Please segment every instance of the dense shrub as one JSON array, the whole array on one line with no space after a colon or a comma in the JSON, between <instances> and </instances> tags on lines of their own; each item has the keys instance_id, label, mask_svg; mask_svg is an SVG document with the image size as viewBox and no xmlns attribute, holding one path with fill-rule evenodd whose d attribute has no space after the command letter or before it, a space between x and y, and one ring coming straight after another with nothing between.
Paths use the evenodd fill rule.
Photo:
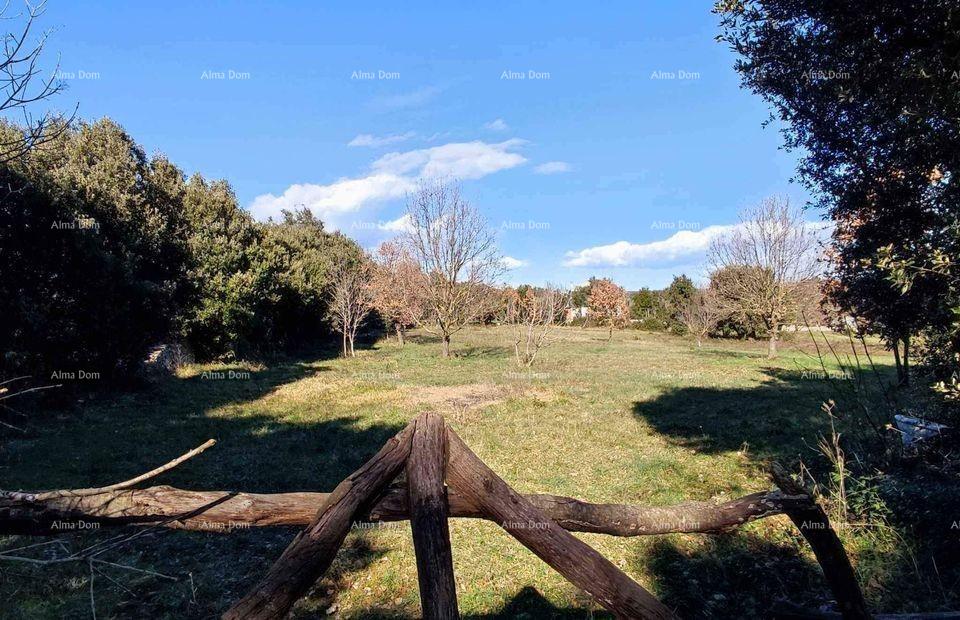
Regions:
<instances>
[{"instance_id":1,"label":"dense shrub","mask_svg":"<svg viewBox=\"0 0 960 620\"><path fill-rule=\"evenodd\" d=\"M329 233L325 231L323 223L308 210L304 209L293 212L284 212L281 221L267 223L264 228L266 243L289 258L280 277L280 296L274 307L274 336L277 342L287 346L324 339L330 332L327 309L329 288L331 284L331 274L335 265L346 262L355 263L361 260L362 252L357 244L339 232Z\"/></svg>"},{"instance_id":2,"label":"dense shrub","mask_svg":"<svg viewBox=\"0 0 960 620\"><path fill-rule=\"evenodd\" d=\"M140 359L146 348L169 330L183 281L184 245L182 222L174 205L155 198L148 189L154 170L139 147L118 125L106 119L90 125L83 124L0 170L3 187L0 204L0 347L3 373L20 372L48 377L53 373L83 373L108 378L127 372Z\"/></svg>"},{"instance_id":3,"label":"dense shrub","mask_svg":"<svg viewBox=\"0 0 960 620\"><path fill-rule=\"evenodd\" d=\"M286 215L282 222L258 224L240 207L227 181L208 181L198 174L186 181L182 172L162 155L147 158L141 147L117 124L105 118L92 124L80 123L20 159L0 167L0 349L0 374L24 373L47 379L55 372L96 375L104 379L130 374L152 344L183 339L203 358L269 353L295 342L328 338L324 322L327 276L333 263L362 253L357 245L342 235L326 233L321 222L305 211ZM0 125L0 132L17 131L13 126Z\"/></svg>"}]
</instances>

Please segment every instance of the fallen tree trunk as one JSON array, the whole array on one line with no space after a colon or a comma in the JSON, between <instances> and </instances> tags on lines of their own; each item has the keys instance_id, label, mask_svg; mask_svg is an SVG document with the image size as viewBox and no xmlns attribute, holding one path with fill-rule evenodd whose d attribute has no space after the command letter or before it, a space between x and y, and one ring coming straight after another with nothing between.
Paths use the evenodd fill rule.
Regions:
<instances>
[{"instance_id":1,"label":"fallen tree trunk","mask_svg":"<svg viewBox=\"0 0 960 620\"><path fill-rule=\"evenodd\" d=\"M330 494L313 492L261 494L226 491L194 491L165 486L156 486L143 489L112 491L90 496L73 496L67 493L44 499L39 494L0 492L0 535L51 535L83 529L91 523L102 526L161 525L169 528L201 531L222 532L251 527L308 525ZM788 494L774 490L752 494L726 502L687 502L667 507L648 507L624 504L593 504L568 497L549 495L523 495L525 499L568 531L599 533L618 536L633 536L672 533L702 533L723 531L809 503L809 496ZM369 512L357 520L366 522L398 521L409 519L406 487L392 487ZM472 501L448 488L449 517L484 518Z\"/></svg>"}]
</instances>

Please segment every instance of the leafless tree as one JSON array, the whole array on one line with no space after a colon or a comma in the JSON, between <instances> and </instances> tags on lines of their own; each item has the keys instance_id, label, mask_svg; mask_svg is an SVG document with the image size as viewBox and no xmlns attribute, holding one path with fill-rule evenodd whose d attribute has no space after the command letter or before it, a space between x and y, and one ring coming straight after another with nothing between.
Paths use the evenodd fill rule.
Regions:
<instances>
[{"instance_id":1,"label":"leafless tree","mask_svg":"<svg viewBox=\"0 0 960 620\"><path fill-rule=\"evenodd\" d=\"M554 287L548 286L544 288L527 287L520 290L508 289L505 311L506 322L514 327L515 343L515 358L518 366L531 367L540 350L549 344L551 335L558 321L563 320L564 311L570 306L569 294Z\"/></svg>"},{"instance_id":2,"label":"leafless tree","mask_svg":"<svg viewBox=\"0 0 960 620\"><path fill-rule=\"evenodd\" d=\"M400 347L404 345L405 331L408 327L419 322L424 313L423 300L418 294L424 289L422 282L424 276L418 265L401 245L393 241L388 241L379 246L375 255L375 263L372 284L376 309L384 319L394 327Z\"/></svg>"},{"instance_id":3,"label":"leafless tree","mask_svg":"<svg viewBox=\"0 0 960 620\"><path fill-rule=\"evenodd\" d=\"M360 326L374 306L374 291L370 284L372 277L372 266L368 260L356 262L342 261L334 266L330 275L329 311L336 328L342 335L342 356L347 357L355 357L355 338Z\"/></svg>"},{"instance_id":4,"label":"leafless tree","mask_svg":"<svg viewBox=\"0 0 960 620\"><path fill-rule=\"evenodd\" d=\"M425 276L420 283L422 290L417 294L424 301L425 317L422 323L424 329L442 337L443 357L449 357L451 336L489 311L494 300L491 286L502 271L501 258L497 250L494 233L480 213L462 197L460 185L444 180L422 181L418 188L407 197L407 212L410 218L410 230L405 236L405 246Z\"/></svg>"},{"instance_id":5,"label":"leafless tree","mask_svg":"<svg viewBox=\"0 0 960 620\"><path fill-rule=\"evenodd\" d=\"M698 348L702 347L702 341L716 326L723 316L724 312L720 305L715 290L711 288L699 289L694 293L685 306L680 309L679 318L690 334L696 338Z\"/></svg>"},{"instance_id":6,"label":"leafless tree","mask_svg":"<svg viewBox=\"0 0 960 620\"><path fill-rule=\"evenodd\" d=\"M44 76L39 64L50 31L42 32L34 43L30 40L36 21L45 11L45 2L34 5L24 1L24 12L11 15L9 1L0 10L0 19L19 26L16 30L3 34L3 49L0 58L0 115L6 130L0 133L0 163L6 163L21 157L33 147L54 139L68 127L73 117L66 118L62 115L48 112L36 118L31 113L32 104L45 100L62 91L66 87L59 76L59 62L49 75Z\"/></svg>"},{"instance_id":7,"label":"leafless tree","mask_svg":"<svg viewBox=\"0 0 960 620\"><path fill-rule=\"evenodd\" d=\"M735 268L739 277L718 279L717 284L717 298L722 308L730 314L745 318L758 317L762 319L769 333L768 358L775 359L781 329L787 322L796 320L802 308L809 304L810 287L809 282L817 276L819 242L815 232L804 220L800 211L791 207L787 199L773 197L764 200L761 204L741 214L740 222L730 233L715 240L710 248L710 267L714 273L725 268Z\"/></svg>"}]
</instances>

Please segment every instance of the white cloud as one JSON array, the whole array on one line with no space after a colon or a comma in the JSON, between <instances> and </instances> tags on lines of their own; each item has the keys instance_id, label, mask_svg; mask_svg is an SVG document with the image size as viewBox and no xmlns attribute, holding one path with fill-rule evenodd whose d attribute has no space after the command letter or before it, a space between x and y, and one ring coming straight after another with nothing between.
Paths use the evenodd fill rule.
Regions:
<instances>
[{"instance_id":1,"label":"white cloud","mask_svg":"<svg viewBox=\"0 0 960 620\"><path fill-rule=\"evenodd\" d=\"M509 256L505 256L501 258L501 264L504 268L508 270L512 270L528 265L528 261L519 259Z\"/></svg>"},{"instance_id":2,"label":"white cloud","mask_svg":"<svg viewBox=\"0 0 960 620\"><path fill-rule=\"evenodd\" d=\"M382 173L354 179L341 179L329 185L307 184L294 184L287 188L282 195L265 194L256 197L250 207L251 215L260 220L265 220L270 217L278 217L283 209L290 210L306 207L326 222L336 215L357 210L367 204L377 201L400 197L413 188L414 184L410 179L393 174Z\"/></svg>"},{"instance_id":3,"label":"white cloud","mask_svg":"<svg viewBox=\"0 0 960 620\"><path fill-rule=\"evenodd\" d=\"M664 240L638 244L622 241L607 245L593 247L568 253L563 265L572 267L607 266L643 266L653 263L663 263L691 257L706 252L712 240L732 230L732 225L708 226L698 231L680 230Z\"/></svg>"},{"instance_id":4,"label":"white cloud","mask_svg":"<svg viewBox=\"0 0 960 620\"><path fill-rule=\"evenodd\" d=\"M408 232L412 230L411 219L410 214L404 214L399 218L378 224L378 229L381 230L391 232Z\"/></svg>"},{"instance_id":5,"label":"white cloud","mask_svg":"<svg viewBox=\"0 0 960 620\"><path fill-rule=\"evenodd\" d=\"M562 173L570 171L572 169L569 163L561 161L551 161L539 165L534 168L535 173L543 175L548 175Z\"/></svg>"},{"instance_id":6,"label":"white cloud","mask_svg":"<svg viewBox=\"0 0 960 620\"><path fill-rule=\"evenodd\" d=\"M416 133L411 131L405 133L381 136L375 136L371 134L359 134L348 143L347 146L354 147L371 147L376 148L405 141L415 137Z\"/></svg>"},{"instance_id":7,"label":"white cloud","mask_svg":"<svg viewBox=\"0 0 960 620\"><path fill-rule=\"evenodd\" d=\"M514 151L526 142L517 138L498 143L487 143L480 141L460 143L450 143L435 147L404 152L389 153L372 163L372 169L378 172L399 175L411 173L419 169L419 176L429 178L450 176L462 179L477 179L492 173L521 165L528 160Z\"/></svg>"},{"instance_id":8,"label":"white cloud","mask_svg":"<svg viewBox=\"0 0 960 620\"><path fill-rule=\"evenodd\" d=\"M510 130L508 125L502 118L498 118L494 120L484 124L484 128L493 131L501 132Z\"/></svg>"},{"instance_id":9,"label":"white cloud","mask_svg":"<svg viewBox=\"0 0 960 620\"><path fill-rule=\"evenodd\" d=\"M741 223L728 225L715 225L696 230L680 230L666 239L647 243L632 243L625 241L568 252L563 265L570 267L644 267L674 263L692 259L696 262L703 260L713 240L746 225ZM828 236L832 226L829 222L808 222L804 226L821 241Z\"/></svg>"},{"instance_id":10,"label":"white cloud","mask_svg":"<svg viewBox=\"0 0 960 620\"><path fill-rule=\"evenodd\" d=\"M339 228L338 216L350 212L354 212L377 202L401 197L415 188L417 180L421 178L452 177L462 179L478 179L498 171L519 166L528 160L514 151L524 144L523 140L514 139L499 143L486 143L481 141L454 143L423 149L389 153L373 161L369 175L356 178L343 178L329 184L296 184L289 187L279 196L268 194L257 196L248 208L256 219L265 220L270 217L279 218L282 209L308 208L332 229Z\"/></svg>"}]
</instances>

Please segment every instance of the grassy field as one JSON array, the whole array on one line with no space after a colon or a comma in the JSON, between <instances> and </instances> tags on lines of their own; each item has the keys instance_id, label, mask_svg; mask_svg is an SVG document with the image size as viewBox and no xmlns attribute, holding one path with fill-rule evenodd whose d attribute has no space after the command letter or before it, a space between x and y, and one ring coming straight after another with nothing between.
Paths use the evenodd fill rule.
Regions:
<instances>
[{"instance_id":1,"label":"grassy field","mask_svg":"<svg viewBox=\"0 0 960 620\"><path fill-rule=\"evenodd\" d=\"M0 489L92 487L133 477L213 437L217 446L153 482L189 488L270 492L331 489L419 411L438 410L482 459L521 492L570 495L591 501L662 505L688 500L727 499L770 487L763 469L769 461L822 463L813 446L827 419L818 409L830 386L809 370L820 370L805 335L784 344L781 359L767 361L763 343L707 342L700 351L690 341L666 335L623 330L607 343L605 331L565 328L530 372L514 366L509 331L493 327L462 332L454 343L455 359L440 359L438 341L416 332L406 347L380 340L349 361L331 356L262 366L194 366L143 391L89 401L73 410L33 420L26 436L5 435L0 453ZM584 534L583 538L686 617L759 616L779 597L814 606L829 598L811 554L784 517L775 517L720 536L681 535L626 539ZM98 617L202 618L216 616L261 576L295 533L288 528L211 533L159 531L126 544L107 559L177 577L175 582L144 573L109 568L93 582ZM603 617L598 607L492 523L459 519L450 525L461 610L469 618ZM297 609L297 617L417 618L420 605L408 523L354 531L324 582ZM89 572L85 565L45 566L0 562L0 614L7 618L90 617ZM887 575L860 574L873 601L888 600ZM117 532L73 534L62 539L75 550ZM237 370L238 378L204 378L204 370ZM857 555L883 552L873 544L851 550ZM7 549L36 541L0 539ZM890 359L878 351L875 357L886 373Z\"/></svg>"}]
</instances>

